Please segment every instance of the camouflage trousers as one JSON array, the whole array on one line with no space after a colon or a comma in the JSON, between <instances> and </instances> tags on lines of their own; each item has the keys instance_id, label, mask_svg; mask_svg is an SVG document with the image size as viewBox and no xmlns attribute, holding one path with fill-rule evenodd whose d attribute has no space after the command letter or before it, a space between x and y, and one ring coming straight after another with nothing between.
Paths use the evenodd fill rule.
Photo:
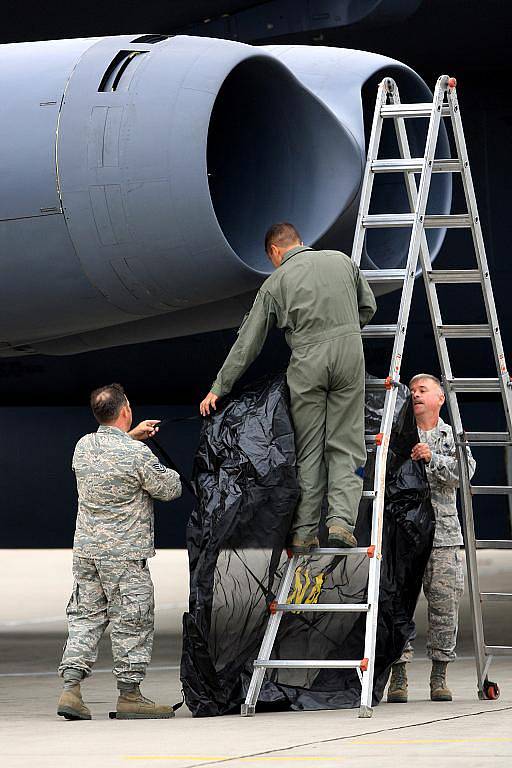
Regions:
<instances>
[{"instance_id":1,"label":"camouflage trousers","mask_svg":"<svg viewBox=\"0 0 512 768\"><path fill-rule=\"evenodd\" d=\"M74 588L67 607L68 636L58 674L63 675L66 668L82 669L84 676L90 675L98 654L99 642L108 625L111 625L111 642L114 665L113 672L120 682L138 683L144 678L146 669L151 659L154 629L154 590L148 565L145 560L90 559L74 555L73 562Z\"/></svg>"},{"instance_id":2,"label":"camouflage trousers","mask_svg":"<svg viewBox=\"0 0 512 768\"><path fill-rule=\"evenodd\" d=\"M427 656L433 660L448 662L455 660L456 656L455 650L458 626L458 615L459 603L464 590L464 582L463 559L459 546L434 547L433 548L423 576L423 590L427 601L428 611ZM408 642L400 659L401 663L412 661L413 655L412 642Z\"/></svg>"}]
</instances>

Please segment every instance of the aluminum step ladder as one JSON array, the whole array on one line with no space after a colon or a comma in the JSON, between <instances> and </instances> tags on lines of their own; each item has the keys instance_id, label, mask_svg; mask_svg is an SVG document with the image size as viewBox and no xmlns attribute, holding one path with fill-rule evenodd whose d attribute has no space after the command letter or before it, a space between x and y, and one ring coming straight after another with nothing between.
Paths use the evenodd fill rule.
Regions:
<instances>
[{"instance_id":1,"label":"aluminum step ladder","mask_svg":"<svg viewBox=\"0 0 512 768\"><path fill-rule=\"evenodd\" d=\"M470 486L465 445L476 439L481 446L488 437L494 446L512 444L510 383L505 364L461 123L454 78L443 76L437 82L432 103L401 104L395 80L386 77L379 85L369 144L351 260L360 265L366 231L370 228L411 227L406 269L370 270L363 272L371 284L401 286L401 297L397 323L392 325L370 325L363 329L363 338L393 338L393 350L387 379L372 382L371 387L385 388L385 399L379 433L369 437L376 450L373 490L363 492L363 497L373 498L371 544L367 549L316 548L306 557L320 555L369 555L369 567L367 599L366 604L291 604L286 602L300 556L290 556L276 599L270 606L271 613L241 714L245 716L253 716L266 669L291 668L354 668L361 679L361 697L359 717L371 717L380 576L381 549L387 456L397 396L401 365L416 274L419 264L424 275L452 424L457 437L457 456L460 467L469 582L476 652L479 693L482 697L496 698L499 693L497 686L487 680L488 663L493 654L504 653L509 648L484 646L475 546L505 546L508 542L475 542L471 501L472 493L508 492L504 489ZM357 611L366 613L364 657L358 660L276 660L270 658L282 615L289 611ZM470 338L483 335L483 329L472 326L462 330L456 326L443 326L435 286L441 282L481 282L489 319L488 330L493 342L499 375L497 380L458 380L452 378L445 338L462 332ZM428 227L449 228L471 227L479 266L469 274L465 270L432 271L425 232ZM502 391L505 406L508 433L503 435L465 434L462 429L456 391ZM425 215L432 172L462 173L468 206L468 214ZM411 213L395 214L368 214L375 173L404 173ZM404 119L421 117L429 119L424 158L411 158ZM451 117L459 157L440 160L434 158L442 117ZM383 120L393 118L401 158L397 159L378 159ZM421 173L418 187L414 176Z\"/></svg>"},{"instance_id":2,"label":"aluminum step ladder","mask_svg":"<svg viewBox=\"0 0 512 768\"><path fill-rule=\"evenodd\" d=\"M454 78L444 76L438 79L434 96L433 108L429 105L401 105L397 85L391 80L384 81L388 104L382 101L381 116L393 118L400 155L400 161L375 159L370 165L369 178L370 187L374 173L403 172L410 208L414 213L402 215L402 219L421 213L425 227L470 228L475 258L475 269L433 269L425 233L420 234L419 260L423 277L451 424L454 431L460 480L460 492L477 676L478 696L482 699L496 699L499 695L499 686L488 679L487 674L493 656L512 655L512 646L489 646L485 642L481 602L512 600L512 593L486 593L480 592L476 549L512 549L512 540L476 540L474 526L473 495L512 494L512 486L475 486L470 483L467 446L496 447L512 445L512 393L510 377L506 365L473 183ZM480 283L487 323L455 325L443 323L437 284L466 284ZM421 199L425 172L460 173L466 202L467 213L438 216L425 215L425 200ZM459 378L454 376L451 366L447 340L488 338L492 345L496 369L494 378ZM463 427L458 393L500 393L507 432L466 432ZM424 158L411 158L404 119L422 117L428 113L431 117ZM450 118L457 157L443 160L434 157L440 116ZM378 217L367 216L367 207L364 213L371 226L378 226ZM377 116L374 126L378 132L382 126ZM421 170L419 189L414 176ZM432 141L431 128L436 139Z\"/></svg>"}]
</instances>

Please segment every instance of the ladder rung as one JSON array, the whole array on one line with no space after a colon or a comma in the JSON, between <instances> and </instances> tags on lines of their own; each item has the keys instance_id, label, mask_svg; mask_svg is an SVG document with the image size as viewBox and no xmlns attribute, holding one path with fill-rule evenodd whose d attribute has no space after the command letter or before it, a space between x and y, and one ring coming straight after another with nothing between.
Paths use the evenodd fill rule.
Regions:
<instances>
[{"instance_id":1,"label":"ladder rung","mask_svg":"<svg viewBox=\"0 0 512 768\"><path fill-rule=\"evenodd\" d=\"M407 214L375 214L364 216L362 220L362 225L367 228L394 227L404 227L411 226L414 222L415 216L412 212Z\"/></svg>"},{"instance_id":2,"label":"ladder rung","mask_svg":"<svg viewBox=\"0 0 512 768\"><path fill-rule=\"evenodd\" d=\"M512 646L490 646L484 645L485 655L492 656L505 656L512 655Z\"/></svg>"},{"instance_id":3,"label":"ladder rung","mask_svg":"<svg viewBox=\"0 0 512 768\"><path fill-rule=\"evenodd\" d=\"M397 330L397 325L368 325L363 328L361 332L364 338L394 338Z\"/></svg>"},{"instance_id":4,"label":"ladder rung","mask_svg":"<svg viewBox=\"0 0 512 768\"><path fill-rule=\"evenodd\" d=\"M499 447L512 444L511 436L506 432L465 432L463 442L472 445L476 445L495 446Z\"/></svg>"},{"instance_id":5,"label":"ladder rung","mask_svg":"<svg viewBox=\"0 0 512 768\"><path fill-rule=\"evenodd\" d=\"M382 105L381 109L381 117L387 117L417 118L424 117L430 117L433 111L434 106L432 102L427 102L428 103ZM446 104L441 107L441 113L443 117L450 116L449 106Z\"/></svg>"},{"instance_id":6,"label":"ladder rung","mask_svg":"<svg viewBox=\"0 0 512 768\"><path fill-rule=\"evenodd\" d=\"M453 325L445 324L436 327L441 335L447 338L455 338L459 339L466 338L486 338L491 337L492 333L489 324L467 324L463 325L451 324Z\"/></svg>"},{"instance_id":7,"label":"ladder rung","mask_svg":"<svg viewBox=\"0 0 512 768\"><path fill-rule=\"evenodd\" d=\"M476 549L512 549L512 540L476 540Z\"/></svg>"},{"instance_id":8,"label":"ladder rung","mask_svg":"<svg viewBox=\"0 0 512 768\"><path fill-rule=\"evenodd\" d=\"M471 226L471 219L469 214L447 214L445 215L426 215L424 219L424 228L466 228Z\"/></svg>"},{"instance_id":9,"label":"ladder rung","mask_svg":"<svg viewBox=\"0 0 512 768\"><path fill-rule=\"evenodd\" d=\"M386 386L388 381L387 379L366 379L365 384L365 391L379 391L383 390Z\"/></svg>"},{"instance_id":10,"label":"ladder rung","mask_svg":"<svg viewBox=\"0 0 512 768\"><path fill-rule=\"evenodd\" d=\"M421 172L423 167L424 158L405 158L403 159L379 159L372 162L371 169L374 173L403 172ZM432 167L432 172L460 172L462 169L461 162L457 159L444 159L440 160L435 160Z\"/></svg>"},{"instance_id":11,"label":"ladder rung","mask_svg":"<svg viewBox=\"0 0 512 768\"><path fill-rule=\"evenodd\" d=\"M314 603L309 604L297 603L288 603L284 604L277 604L273 607L275 612L289 612L293 611L306 612L346 612L350 613L361 612L368 612L369 608L369 604L345 604L341 603L337 604L326 604Z\"/></svg>"},{"instance_id":12,"label":"ladder rung","mask_svg":"<svg viewBox=\"0 0 512 768\"><path fill-rule=\"evenodd\" d=\"M415 220L415 213L408 213L406 214L372 214L363 217L362 222L363 227L368 228L385 228L408 227L413 225ZM465 228L471 226L471 220L469 214L450 214L440 215L426 215L423 220L423 224L425 228Z\"/></svg>"},{"instance_id":13,"label":"ladder rung","mask_svg":"<svg viewBox=\"0 0 512 768\"><path fill-rule=\"evenodd\" d=\"M512 600L512 593L480 593L480 598L482 602L495 602L508 601Z\"/></svg>"},{"instance_id":14,"label":"ladder rung","mask_svg":"<svg viewBox=\"0 0 512 768\"><path fill-rule=\"evenodd\" d=\"M354 555L363 555L368 556L368 547L343 548L325 547L319 547L311 550L307 555L307 557L314 555L323 555L332 556L345 555L349 556Z\"/></svg>"},{"instance_id":15,"label":"ladder rung","mask_svg":"<svg viewBox=\"0 0 512 768\"><path fill-rule=\"evenodd\" d=\"M254 667L273 668L350 668L348 669L360 668L361 660L303 660L276 660L274 659L266 661L258 659L254 661Z\"/></svg>"},{"instance_id":16,"label":"ladder rung","mask_svg":"<svg viewBox=\"0 0 512 768\"><path fill-rule=\"evenodd\" d=\"M407 273L406 269L374 269L372 270L362 270L362 273L370 284L402 284Z\"/></svg>"},{"instance_id":17,"label":"ladder rung","mask_svg":"<svg viewBox=\"0 0 512 768\"><path fill-rule=\"evenodd\" d=\"M512 494L512 486L471 486L471 491L472 495L501 495Z\"/></svg>"},{"instance_id":18,"label":"ladder rung","mask_svg":"<svg viewBox=\"0 0 512 768\"><path fill-rule=\"evenodd\" d=\"M462 378L458 379L446 379L449 388L456 392L470 392L475 393L496 392L500 392L500 384L499 379L484 378L480 379L467 379Z\"/></svg>"},{"instance_id":19,"label":"ladder rung","mask_svg":"<svg viewBox=\"0 0 512 768\"><path fill-rule=\"evenodd\" d=\"M428 279L434 283L451 283L455 284L478 283L482 282L482 277L479 269L474 269L466 270L448 269L446 270L432 270L427 272Z\"/></svg>"}]
</instances>

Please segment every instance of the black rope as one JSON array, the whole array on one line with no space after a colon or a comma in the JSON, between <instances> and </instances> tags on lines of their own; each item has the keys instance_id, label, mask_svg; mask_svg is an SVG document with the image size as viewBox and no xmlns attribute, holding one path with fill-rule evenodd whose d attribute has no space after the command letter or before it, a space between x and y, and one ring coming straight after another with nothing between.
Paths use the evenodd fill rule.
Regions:
<instances>
[{"instance_id":1,"label":"black rope","mask_svg":"<svg viewBox=\"0 0 512 768\"><path fill-rule=\"evenodd\" d=\"M188 480L180 469L165 450L156 439L153 437L149 439L158 453L159 453L165 464L179 474L182 485L197 499L197 494L191 482Z\"/></svg>"}]
</instances>

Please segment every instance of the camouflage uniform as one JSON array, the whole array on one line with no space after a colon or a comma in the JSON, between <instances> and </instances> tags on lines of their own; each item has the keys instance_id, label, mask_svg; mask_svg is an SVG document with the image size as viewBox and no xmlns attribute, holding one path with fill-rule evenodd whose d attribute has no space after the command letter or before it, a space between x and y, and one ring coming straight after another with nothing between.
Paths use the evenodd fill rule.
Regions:
<instances>
[{"instance_id":1,"label":"camouflage uniform","mask_svg":"<svg viewBox=\"0 0 512 768\"><path fill-rule=\"evenodd\" d=\"M120 682L139 683L143 678L152 653L154 614L153 586L147 560L155 554L153 499L169 501L181 495L181 485L178 473L161 465L147 446L114 427L100 426L96 433L84 436L77 444L73 458L79 498L73 557L74 588L67 609L69 633L59 671L62 676L67 668L80 670L84 676L91 675L91 668L96 660L101 636L110 622L114 672Z\"/></svg>"},{"instance_id":2,"label":"camouflage uniform","mask_svg":"<svg viewBox=\"0 0 512 768\"><path fill-rule=\"evenodd\" d=\"M459 483L458 469L452 428L439 418L437 426L429 431L418 430L420 442L429 444L432 454L431 461L425 465L431 491L431 497L436 519L435 534L432 551L423 576L423 589L428 606L427 656L436 661L450 662L456 658L455 649L458 624L458 607L464 588L463 560L460 550L463 540L456 507L456 494ZM402 655L400 662L412 661L413 649L409 641ZM468 447L469 468L471 477L475 470L475 462Z\"/></svg>"}]
</instances>

